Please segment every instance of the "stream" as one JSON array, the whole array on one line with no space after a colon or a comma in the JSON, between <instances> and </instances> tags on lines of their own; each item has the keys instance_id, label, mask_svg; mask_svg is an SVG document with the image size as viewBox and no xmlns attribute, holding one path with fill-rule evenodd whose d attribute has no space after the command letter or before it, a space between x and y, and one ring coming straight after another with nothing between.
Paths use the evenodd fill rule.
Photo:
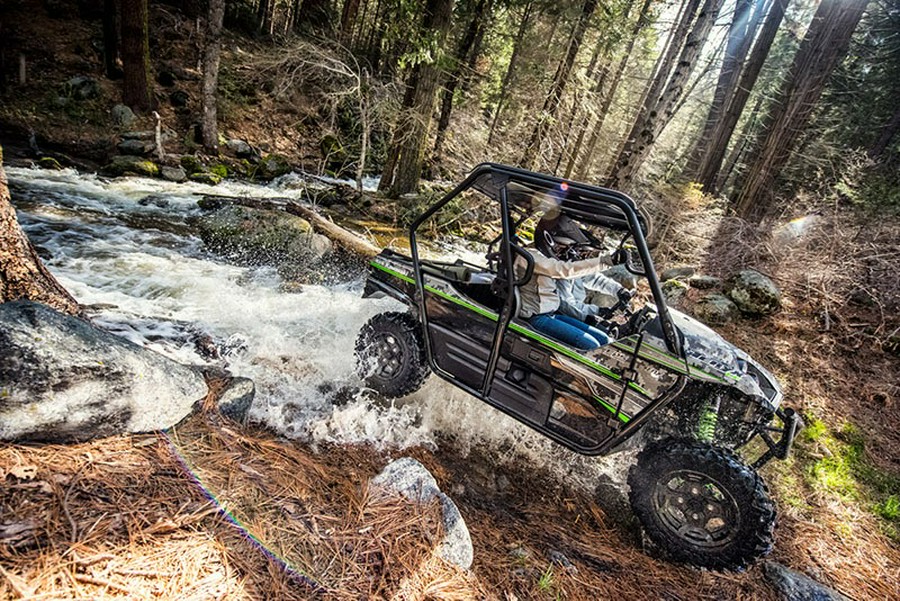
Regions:
<instances>
[{"instance_id":1,"label":"stream","mask_svg":"<svg viewBox=\"0 0 900 601\"><path fill-rule=\"evenodd\" d=\"M354 369L354 344L359 329L373 314L404 307L391 299L362 299L363 277L324 286L285 287L274 268L234 266L206 250L202 241L192 233L188 218L199 213L197 193L258 197L277 196L301 199L303 180L294 173L264 185L228 181L214 187L193 183L176 184L154 179L134 178L107 179L70 170L57 171L12 167L6 169L19 221L53 273L80 303L90 306L95 324L186 364L210 363L185 335L185 330L206 333L219 343L226 366L235 375L254 379L257 393L249 416L284 436L309 442L365 443L390 453L420 444L433 449L451 442L455 451L466 456L474 447L485 448L499 464L523 462L546 469L571 484L591 490L601 472L621 483L625 468L617 454L606 460L577 456L433 376L420 391L396 402L385 401L364 388Z\"/></svg>"}]
</instances>

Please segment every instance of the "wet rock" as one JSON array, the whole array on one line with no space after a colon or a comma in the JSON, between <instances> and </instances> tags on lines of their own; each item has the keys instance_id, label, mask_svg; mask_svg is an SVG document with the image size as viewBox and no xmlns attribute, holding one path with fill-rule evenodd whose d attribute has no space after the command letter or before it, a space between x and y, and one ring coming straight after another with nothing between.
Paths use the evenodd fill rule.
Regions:
<instances>
[{"instance_id":1,"label":"wet rock","mask_svg":"<svg viewBox=\"0 0 900 601\"><path fill-rule=\"evenodd\" d=\"M134 112L127 106L123 104L116 104L111 110L111 116L113 121L117 126L124 127L128 127L132 125L136 118Z\"/></svg>"},{"instance_id":2,"label":"wet rock","mask_svg":"<svg viewBox=\"0 0 900 601\"><path fill-rule=\"evenodd\" d=\"M694 305L693 310L694 316L701 321L709 325L723 325L737 318L740 312L736 304L732 302L729 298L719 294L711 294L702 298Z\"/></svg>"},{"instance_id":3,"label":"wet rock","mask_svg":"<svg viewBox=\"0 0 900 601\"><path fill-rule=\"evenodd\" d=\"M692 277L697 271L697 267L690 265L682 265L669 268L661 272L659 276L660 281L666 282L665 281L673 279L682 279L682 280Z\"/></svg>"},{"instance_id":4,"label":"wet rock","mask_svg":"<svg viewBox=\"0 0 900 601\"><path fill-rule=\"evenodd\" d=\"M784 601L850 601L849 598L821 584L802 574L774 561L767 561L763 567L764 576L777 591Z\"/></svg>"},{"instance_id":5,"label":"wet rock","mask_svg":"<svg viewBox=\"0 0 900 601\"><path fill-rule=\"evenodd\" d=\"M721 287L723 283L721 279L713 276L699 274L689 277L688 283L691 287L704 290L709 290Z\"/></svg>"},{"instance_id":6,"label":"wet rock","mask_svg":"<svg viewBox=\"0 0 900 601\"><path fill-rule=\"evenodd\" d=\"M143 206L155 206L161 208L165 208L170 206L170 201L167 197L157 194L151 194L142 198L138 201L138 205Z\"/></svg>"},{"instance_id":7,"label":"wet rock","mask_svg":"<svg viewBox=\"0 0 900 601\"><path fill-rule=\"evenodd\" d=\"M248 412L255 396L255 385L253 381L247 378L239 377L234 377L231 381L220 397L218 403L219 409L223 415L241 424L246 425Z\"/></svg>"},{"instance_id":8,"label":"wet rock","mask_svg":"<svg viewBox=\"0 0 900 601\"><path fill-rule=\"evenodd\" d=\"M198 172L190 174L189 179L192 181L199 183L213 186L218 184L223 180L220 176L214 173L206 172Z\"/></svg>"},{"instance_id":9,"label":"wet rock","mask_svg":"<svg viewBox=\"0 0 900 601\"><path fill-rule=\"evenodd\" d=\"M0 440L47 442L75 442L127 432L144 432L167 428L177 423L191 412L194 403L205 396L207 387L201 375L194 370L86 322L33 302L16 301L0 304Z\"/></svg>"},{"instance_id":10,"label":"wet rock","mask_svg":"<svg viewBox=\"0 0 900 601\"><path fill-rule=\"evenodd\" d=\"M689 287L686 283L678 279L670 279L663 282L662 286L662 290L668 305L677 308L681 306Z\"/></svg>"},{"instance_id":11,"label":"wet rock","mask_svg":"<svg viewBox=\"0 0 900 601\"><path fill-rule=\"evenodd\" d=\"M732 277L728 283L728 295L743 313L753 316L763 316L773 314L781 308L781 292L769 278L754 270L744 270Z\"/></svg>"},{"instance_id":12,"label":"wet rock","mask_svg":"<svg viewBox=\"0 0 900 601\"><path fill-rule=\"evenodd\" d=\"M154 177L159 173L159 168L155 163L143 157L126 155L113 156L112 162L104 167L103 171L111 176L136 175Z\"/></svg>"},{"instance_id":13,"label":"wet rock","mask_svg":"<svg viewBox=\"0 0 900 601\"><path fill-rule=\"evenodd\" d=\"M443 523L445 535L439 545L438 553L443 559L464 569L469 569L472 563L474 552L468 529L458 509L451 499L439 489L434 478L422 464L411 458L401 458L387 465L369 484L370 491L374 495L393 494L402 496L415 503L425 503L437 498L441 505L443 513Z\"/></svg>"},{"instance_id":14,"label":"wet rock","mask_svg":"<svg viewBox=\"0 0 900 601\"><path fill-rule=\"evenodd\" d=\"M77 76L68 80L64 85L64 89L66 96L78 100L87 100L95 98L100 95L101 89L99 84L96 79L86 76Z\"/></svg>"},{"instance_id":15,"label":"wet rock","mask_svg":"<svg viewBox=\"0 0 900 601\"><path fill-rule=\"evenodd\" d=\"M292 168L286 157L278 154L269 154L260 161L256 173L256 177L263 179L273 179L291 172Z\"/></svg>"},{"instance_id":16,"label":"wet rock","mask_svg":"<svg viewBox=\"0 0 900 601\"><path fill-rule=\"evenodd\" d=\"M38 160L38 166L44 169L55 170L62 170L63 168L59 161L52 157L43 157Z\"/></svg>"},{"instance_id":17,"label":"wet rock","mask_svg":"<svg viewBox=\"0 0 900 601\"><path fill-rule=\"evenodd\" d=\"M325 243L312 232L309 222L301 218L279 211L255 209L236 205L227 205L196 219L195 224L199 235L210 249L224 254L235 260L252 264L303 264L316 257ZM329 249L331 243L326 239Z\"/></svg>"},{"instance_id":18,"label":"wet rock","mask_svg":"<svg viewBox=\"0 0 900 601\"><path fill-rule=\"evenodd\" d=\"M238 158L249 158L253 156L254 152L250 144L243 140L237 139L229 139L226 143L226 148Z\"/></svg>"},{"instance_id":19,"label":"wet rock","mask_svg":"<svg viewBox=\"0 0 900 601\"><path fill-rule=\"evenodd\" d=\"M180 164L188 175L205 171L205 166L195 155L183 155L180 159Z\"/></svg>"},{"instance_id":20,"label":"wet rock","mask_svg":"<svg viewBox=\"0 0 900 601\"><path fill-rule=\"evenodd\" d=\"M161 175L164 180L180 183L187 180L187 175L184 169L179 166L175 167L167 166L163 166L161 169Z\"/></svg>"},{"instance_id":21,"label":"wet rock","mask_svg":"<svg viewBox=\"0 0 900 601\"><path fill-rule=\"evenodd\" d=\"M156 150L156 145L154 141L147 141L135 139L126 139L117 144L117 149L120 153L125 155L144 156L150 155L152 153Z\"/></svg>"}]
</instances>

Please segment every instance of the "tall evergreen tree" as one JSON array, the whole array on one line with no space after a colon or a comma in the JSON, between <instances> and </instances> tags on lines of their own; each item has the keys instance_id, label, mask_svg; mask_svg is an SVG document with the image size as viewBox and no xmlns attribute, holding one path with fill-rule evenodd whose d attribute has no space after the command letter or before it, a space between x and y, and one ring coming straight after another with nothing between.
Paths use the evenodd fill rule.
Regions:
<instances>
[{"instance_id":1,"label":"tall evergreen tree","mask_svg":"<svg viewBox=\"0 0 900 601\"><path fill-rule=\"evenodd\" d=\"M203 145L206 151L213 154L218 154L218 140L216 96L221 50L221 38L225 7L225 0L209 0L204 52L202 64L203 72L201 108L202 106L201 124Z\"/></svg>"},{"instance_id":2,"label":"tall evergreen tree","mask_svg":"<svg viewBox=\"0 0 900 601\"><path fill-rule=\"evenodd\" d=\"M566 53L558 67L552 84L532 133L531 137L520 162L525 168L533 168L543 142L556 116L564 90L571 76L576 57L581 46L591 18L598 4L598 0L585 0L577 23L570 36Z\"/></svg>"},{"instance_id":3,"label":"tall evergreen tree","mask_svg":"<svg viewBox=\"0 0 900 601\"><path fill-rule=\"evenodd\" d=\"M155 100L151 95L151 76L150 72L148 10L147 0L121 0L121 22L122 56L124 76L123 85L123 103L140 112L150 111L155 105Z\"/></svg>"},{"instance_id":4,"label":"tall evergreen tree","mask_svg":"<svg viewBox=\"0 0 900 601\"><path fill-rule=\"evenodd\" d=\"M654 84L646 105L636 119L623 147L616 160L614 168L607 183L610 187L621 188L630 185L633 176L646 158L661 132L673 117L686 85L720 10L723 0L706 0L700 10L665 86ZM662 90L658 97L654 94L658 86Z\"/></svg>"},{"instance_id":5,"label":"tall evergreen tree","mask_svg":"<svg viewBox=\"0 0 900 601\"><path fill-rule=\"evenodd\" d=\"M419 55L427 58L420 58L410 70L400 116L393 132L390 149L378 190L397 196L415 191L422 171L424 152L433 114L440 71L438 65L452 17L452 0L426 0L420 26L421 36L427 46Z\"/></svg>"},{"instance_id":6,"label":"tall evergreen tree","mask_svg":"<svg viewBox=\"0 0 900 601\"><path fill-rule=\"evenodd\" d=\"M739 184L733 205L737 214L751 221L759 222L772 211L775 197L773 190L778 177L789 158L794 145L806 124L833 70L846 54L852 36L868 3L858 0L822 0L803 39L777 98L769 114L746 173Z\"/></svg>"}]
</instances>

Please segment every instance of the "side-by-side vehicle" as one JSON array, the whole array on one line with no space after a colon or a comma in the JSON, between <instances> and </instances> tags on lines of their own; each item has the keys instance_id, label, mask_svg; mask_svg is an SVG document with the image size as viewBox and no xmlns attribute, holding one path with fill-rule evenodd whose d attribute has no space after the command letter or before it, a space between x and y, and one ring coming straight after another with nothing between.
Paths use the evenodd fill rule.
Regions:
<instances>
[{"instance_id":1,"label":"side-by-side vehicle","mask_svg":"<svg viewBox=\"0 0 900 601\"><path fill-rule=\"evenodd\" d=\"M787 457L799 420L793 411L782 407L782 390L773 376L750 357L700 322L667 306L646 242L648 223L631 198L620 192L497 164L481 164L452 191L428 209L409 227L410 256L386 249L371 261L364 296L390 296L409 307L405 312L384 312L373 317L360 332L356 348L360 372L368 386L388 397L402 397L419 389L430 372L567 448L584 455L605 455L632 443L642 448L629 474L630 502L648 537L673 560L716 569L742 569L772 548L776 510L756 469L771 459ZM598 245L617 246L626 268L636 277L643 306L635 310L625 294L603 315L612 341L594 350L581 351L538 331L517 315L519 290L533 275L533 255L521 242L549 206L577 222ZM496 224L496 235L483 241L485 261L429 260L419 239L422 231L444 211L457 209L462 202L484 216L483 225Z\"/></svg>"}]
</instances>

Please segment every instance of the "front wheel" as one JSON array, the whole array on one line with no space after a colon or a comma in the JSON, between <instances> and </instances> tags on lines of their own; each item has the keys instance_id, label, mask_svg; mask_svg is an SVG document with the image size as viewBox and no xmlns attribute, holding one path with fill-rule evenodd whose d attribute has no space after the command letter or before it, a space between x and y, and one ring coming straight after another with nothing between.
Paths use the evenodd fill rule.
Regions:
<instances>
[{"instance_id":1,"label":"front wheel","mask_svg":"<svg viewBox=\"0 0 900 601\"><path fill-rule=\"evenodd\" d=\"M418 321L409 313L387 312L373 316L361 329L356 344L357 371L368 386L390 398L398 398L412 393L421 388L429 372L425 353L424 338Z\"/></svg>"},{"instance_id":2,"label":"front wheel","mask_svg":"<svg viewBox=\"0 0 900 601\"><path fill-rule=\"evenodd\" d=\"M650 444L638 456L637 463L629 473L630 499L633 509L649 538L674 560L712 569L740 570L770 552L773 544L776 515L764 483L757 473L729 451L702 443L667 439Z\"/></svg>"}]
</instances>

